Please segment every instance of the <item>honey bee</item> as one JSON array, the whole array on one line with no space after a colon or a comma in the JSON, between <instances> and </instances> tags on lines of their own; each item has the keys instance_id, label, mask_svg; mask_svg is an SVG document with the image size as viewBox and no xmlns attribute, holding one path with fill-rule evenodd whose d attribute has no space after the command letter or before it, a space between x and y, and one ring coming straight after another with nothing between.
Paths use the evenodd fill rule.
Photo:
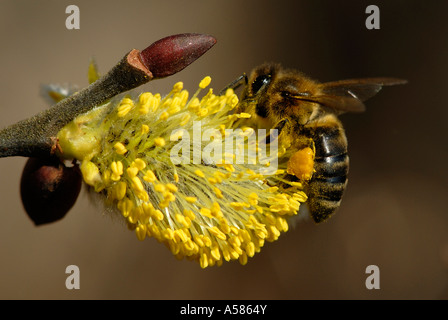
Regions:
<instances>
[{"instance_id":1,"label":"honey bee","mask_svg":"<svg viewBox=\"0 0 448 320\"><path fill-rule=\"evenodd\" d=\"M338 117L343 112L363 112L365 108L364 101L373 96L384 86L402 84L407 81L393 78L369 78L320 83L309 78L298 71L284 69L279 64L268 63L255 68L248 77L244 75L229 86L236 88L245 82L238 111L251 114L251 125L257 128L278 129L279 139L289 139L290 143L289 152L290 156L288 164L288 179L302 182L308 198L306 203L308 211L314 222L319 223L325 221L334 214L339 207L347 184L347 177L349 169L349 158L347 152L347 140L343 126ZM311 162L311 171L304 173L300 167L305 160Z\"/></svg>"}]
</instances>

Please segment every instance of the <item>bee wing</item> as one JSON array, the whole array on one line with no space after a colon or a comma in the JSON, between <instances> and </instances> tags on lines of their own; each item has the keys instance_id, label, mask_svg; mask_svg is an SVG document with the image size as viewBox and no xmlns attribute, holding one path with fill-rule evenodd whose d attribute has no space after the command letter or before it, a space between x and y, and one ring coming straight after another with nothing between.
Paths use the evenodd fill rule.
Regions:
<instances>
[{"instance_id":1,"label":"bee wing","mask_svg":"<svg viewBox=\"0 0 448 320\"><path fill-rule=\"evenodd\" d=\"M45 101L50 105L52 105L64 99L78 91L78 87L74 85L64 84L65 85L53 84L46 85L41 85L40 90L40 94ZM94 82L100 78L100 74L99 73L98 68L94 59L91 59L88 70L88 76L89 84Z\"/></svg>"},{"instance_id":2,"label":"bee wing","mask_svg":"<svg viewBox=\"0 0 448 320\"><path fill-rule=\"evenodd\" d=\"M320 96L315 96L310 99L314 102L316 102L325 107L327 107L336 111L343 112L364 112L366 108L365 107L364 103L360 100L356 98L346 96L328 95L318 95Z\"/></svg>"},{"instance_id":3,"label":"bee wing","mask_svg":"<svg viewBox=\"0 0 448 320\"><path fill-rule=\"evenodd\" d=\"M318 96L314 96L313 100L327 107L344 112L361 112L365 110L365 106L362 102L372 97L381 90L383 86L403 84L408 81L395 78L364 78L362 79L351 79L324 83L319 85L323 94Z\"/></svg>"},{"instance_id":4,"label":"bee wing","mask_svg":"<svg viewBox=\"0 0 448 320\"><path fill-rule=\"evenodd\" d=\"M89 65L88 72L88 78L89 84L90 84L96 81L101 77L95 60L92 58Z\"/></svg>"},{"instance_id":5,"label":"bee wing","mask_svg":"<svg viewBox=\"0 0 448 320\"><path fill-rule=\"evenodd\" d=\"M52 105L62 100L76 92L79 89L75 86L65 84L63 85L52 84L48 84L50 85L41 85L40 90L40 94L43 99L50 105Z\"/></svg>"}]
</instances>

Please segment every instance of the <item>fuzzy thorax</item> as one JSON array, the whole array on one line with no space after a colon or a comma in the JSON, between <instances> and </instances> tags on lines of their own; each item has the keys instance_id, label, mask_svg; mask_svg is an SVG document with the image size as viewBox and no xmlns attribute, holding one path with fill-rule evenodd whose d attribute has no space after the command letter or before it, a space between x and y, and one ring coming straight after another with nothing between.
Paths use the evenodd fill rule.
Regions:
<instances>
[{"instance_id":1,"label":"fuzzy thorax","mask_svg":"<svg viewBox=\"0 0 448 320\"><path fill-rule=\"evenodd\" d=\"M98 107L92 111L77 118L59 132L58 137L65 158L73 158L79 161L84 180L89 187L101 195L106 205L116 208L140 240L152 237L165 244L178 259L185 258L198 261L201 267L220 265L225 261L238 260L243 264L264 246L265 241L276 241L281 233L288 231L288 217L296 215L302 202L306 201L301 184L285 179L287 162L283 159L286 149L280 142L276 149L273 143L263 141L254 129L242 125L243 119L251 115L234 112L239 101L231 88L222 96L214 95L211 89L201 99L198 94L210 84L210 76L202 80L196 93L191 98L181 83L175 84L171 92L163 98L159 95L146 92L136 97L126 96ZM258 152L264 148L269 150L264 153Z\"/></svg>"}]
</instances>

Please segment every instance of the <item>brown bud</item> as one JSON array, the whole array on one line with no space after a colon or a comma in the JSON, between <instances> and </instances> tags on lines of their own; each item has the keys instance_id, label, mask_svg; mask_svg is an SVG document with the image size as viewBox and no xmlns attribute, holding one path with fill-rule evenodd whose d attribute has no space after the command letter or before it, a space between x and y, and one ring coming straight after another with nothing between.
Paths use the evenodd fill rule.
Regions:
<instances>
[{"instance_id":1,"label":"brown bud","mask_svg":"<svg viewBox=\"0 0 448 320\"><path fill-rule=\"evenodd\" d=\"M142 51L141 50L140 56L143 64L148 68L155 78L161 78L169 76L182 70L201 56L207 51L216 43L216 39L213 37L208 35L189 33L173 35L157 41Z\"/></svg>"},{"instance_id":2,"label":"brown bud","mask_svg":"<svg viewBox=\"0 0 448 320\"><path fill-rule=\"evenodd\" d=\"M36 225L40 225L53 222L63 218L68 211L72 208L80 192L82 181L81 172L76 164L71 167L67 167L56 158L43 159L37 158L30 158L25 165L22 175L20 188L23 205L28 215Z\"/></svg>"}]
</instances>

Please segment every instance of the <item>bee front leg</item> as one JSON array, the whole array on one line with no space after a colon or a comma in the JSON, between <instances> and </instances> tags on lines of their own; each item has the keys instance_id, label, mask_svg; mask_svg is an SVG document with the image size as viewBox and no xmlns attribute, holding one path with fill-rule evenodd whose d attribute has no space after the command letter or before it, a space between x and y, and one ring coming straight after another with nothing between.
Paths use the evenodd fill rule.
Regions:
<instances>
[{"instance_id":1,"label":"bee front leg","mask_svg":"<svg viewBox=\"0 0 448 320\"><path fill-rule=\"evenodd\" d=\"M267 134L266 141L268 138L271 139L273 140L271 142L277 139L279 139L278 138L282 132L283 128L285 127L289 120L288 119L284 119L280 121L270 130L274 130L269 132L268 136ZM273 139L271 137L272 132L275 132L275 139Z\"/></svg>"}]
</instances>

